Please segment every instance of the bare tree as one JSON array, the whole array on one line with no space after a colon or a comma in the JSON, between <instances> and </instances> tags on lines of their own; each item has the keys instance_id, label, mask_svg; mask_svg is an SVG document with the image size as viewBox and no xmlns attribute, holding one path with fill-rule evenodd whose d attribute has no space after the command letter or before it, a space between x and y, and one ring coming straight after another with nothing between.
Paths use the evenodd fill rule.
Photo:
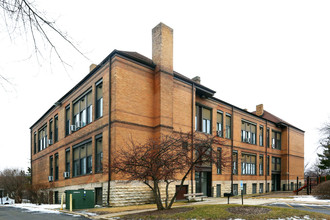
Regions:
<instances>
[{"instance_id":1,"label":"bare tree","mask_svg":"<svg viewBox=\"0 0 330 220\"><path fill-rule=\"evenodd\" d=\"M305 176L315 177L322 176L327 174L327 171L325 170L323 170L319 168L320 164L320 161L317 159L305 172Z\"/></svg>"},{"instance_id":2,"label":"bare tree","mask_svg":"<svg viewBox=\"0 0 330 220\"><path fill-rule=\"evenodd\" d=\"M218 155L214 147L221 144L219 138L215 136L200 134L173 133L158 139L149 139L146 143L140 144L132 140L128 145L123 147L117 153L111 166L112 172L124 174L128 180L136 180L141 181L145 184L152 190L158 210L167 209L171 208L178 192L176 192L171 199L169 193L169 187L172 182L176 181L180 181L179 192L189 174L195 166L200 166L205 165L209 166L215 163L222 168L230 159L225 157L226 154ZM160 186L161 181L165 183L165 202L163 202Z\"/></svg>"},{"instance_id":3,"label":"bare tree","mask_svg":"<svg viewBox=\"0 0 330 220\"><path fill-rule=\"evenodd\" d=\"M70 39L67 34L62 31L56 26L55 21L49 20L44 13L39 10L36 5L31 2L27 0L0 0L0 9L1 7L3 12L2 15L3 19L1 19L7 29L7 33L11 36L16 34L20 37L23 37L22 33L24 33L32 38L32 44L37 58L42 55L40 48L41 48L41 45L46 45L50 46L50 53L54 52L64 67L68 65L63 58L58 48L55 43L54 37L58 37L63 40L73 48L73 49L86 58L85 56L78 48ZM4 82L10 83L8 79L1 74L0 75L0 85Z\"/></svg>"},{"instance_id":4,"label":"bare tree","mask_svg":"<svg viewBox=\"0 0 330 220\"><path fill-rule=\"evenodd\" d=\"M0 185L9 196L15 199L15 203L16 202L20 203L22 201L23 195L29 183L28 179L26 175L25 171L18 169L6 169L0 172Z\"/></svg>"},{"instance_id":5,"label":"bare tree","mask_svg":"<svg viewBox=\"0 0 330 220\"><path fill-rule=\"evenodd\" d=\"M47 189L48 189L47 185L43 184L32 184L34 185L28 184L26 189L28 196L29 200L33 203L40 204L44 204L48 203L49 199L48 197L48 193Z\"/></svg>"}]
</instances>

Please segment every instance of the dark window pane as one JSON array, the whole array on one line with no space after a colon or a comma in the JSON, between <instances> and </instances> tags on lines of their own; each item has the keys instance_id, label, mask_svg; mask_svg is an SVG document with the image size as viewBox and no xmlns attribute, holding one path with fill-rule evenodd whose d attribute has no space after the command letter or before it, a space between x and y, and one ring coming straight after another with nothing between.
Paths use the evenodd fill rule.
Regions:
<instances>
[{"instance_id":1,"label":"dark window pane","mask_svg":"<svg viewBox=\"0 0 330 220\"><path fill-rule=\"evenodd\" d=\"M95 163L96 161L95 168L95 172L102 172L103 167L102 166L103 154L102 150L103 152L102 146L103 148L102 143L102 138L98 138L96 141L96 148L95 146L96 152L96 156Z\"/></svg>"},{"instance_id":2,"label":"dark window pane","mask_svg":"<svg viewBox=\"0 0 330 220\"><path fill-rule=\"evenodd\" d=\"M71 119L70 114L70 107L67 107L66 110L66 117L65 130L65 134L68 135L70 134L70 129L69 131L70 127L70 117Z\"/></svg>"},{"instance_id":3,"label":"dark window pane","mask_svg":"<svg viewBox=\"0 0 330 220\"><path fill-rule=\"evenodd\" d=\"M58 118L59 117L55 116L55 120L54 125L55 125L54 134L55 135L54 138L54 143L58 141Z\"/></svg>"},{"instance_id":4,"label":"dark window pane","mask_svg":"<svg viewBox=\"0 0 330 220\"><path fill-rule=\"evenodd\" d=\"M99 118L103 116L103 96L102 87L102 83L101 83L97 85L96 92L96 118Z\"/></svg>"}]
</instances>

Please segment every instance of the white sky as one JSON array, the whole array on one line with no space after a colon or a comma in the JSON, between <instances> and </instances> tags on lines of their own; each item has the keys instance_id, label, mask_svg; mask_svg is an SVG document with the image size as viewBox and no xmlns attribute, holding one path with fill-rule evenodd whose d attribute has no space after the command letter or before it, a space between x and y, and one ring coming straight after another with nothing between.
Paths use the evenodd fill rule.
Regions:
<instances>
[{"instance_id":1,"label":"white sky","mask_svg":"<svg viewBox=\"0 0 330 220\"><path fill-rule=\"evenodd\" d=\"M55 19L58 27L69 35L90 60L87 60L61 41L55 41L64 60L72 65L65 71L53 53L50 57L48 50L36 62L30 37L14 35L10 40L5 29L1 27L0 36L0 73L10 79L14 86L6 85L6 91L0 88L0 170L9 167L17 167L26 169L29 165L30 151L30 126L40 118L50 107L87 74L91 63L99 63L114 49L140 52L151 59L151 29L161 21L174 29L174 69L191 78L197 75L201 76L202 84L216 91L216 97L239 107L254 111L256 105L263 103L266 110L305 131L305 163L315 158L319 138L318 129L325 122L330 120L329 84L330 76L330 1L324 1L168 1L94 1L36 0L35 2L50 18Z\"/></svg>"}]
</instances>

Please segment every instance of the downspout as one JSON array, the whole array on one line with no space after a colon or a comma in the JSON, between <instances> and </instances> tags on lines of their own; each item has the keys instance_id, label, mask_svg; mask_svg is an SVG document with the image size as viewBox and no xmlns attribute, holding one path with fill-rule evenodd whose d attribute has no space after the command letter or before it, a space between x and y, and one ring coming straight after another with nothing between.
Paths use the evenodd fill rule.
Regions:
<instances>
[{"instance_id":1,"label":"downspout","mask_svg":"<svg viewBox=\"0 0 330 220\"><path fill-rule=\"evenodd\" d=\"M267 177L270 167L269 169L269 164L267 163L268 161L267 149L269 146L269 139L270 133L268 131L268 123L267 123L268 121L266 120L266 138L265 153L266 165L265 180L265 184L266 192L270 191L269 190L269 187L267 191ZM267 134L268 132L268 136L267 138Z\"/></svg>"},{"instance_id":2,"label":"downspout","mask_svg":"<svg viewBox=\"0 0 330 220\"><path fill-rule=\"evenodd\" d=\"M111 56L109 59L109 92L108 97L109 95L108 103L109 101L108 110L108 184L107 201L107 206L110 206L110 191L111 173L110 165L111 159L111 87Z\"/></svg>"},{"instance_id":3,"label":"downspout","mask_svg":"<svg viewBox=\"0 0 330 220\"><path fill-rule=\"evenodd\" d=\"M287 171L288 185L288 190L289 188L289 167L290 163L289 162L290 158L289 155L290 141L290 133L289 126L287 126L288 138L288 166L286 167L288 167Z\"/></svg>"},{"instance_id":4,"label":"downspout","mask_svg":"<svg viewBox=\"0 0 330 220\"><path fill-rule=\"evenodd\" d=\"M231 125L232 123L232 129L231 134L232 132L231 141L231 194L233 194L233 143L234 125L233 121L234 123L234 108L232 105L232 120ZM236 166L238 165L238 161L237 162ZM237 159L238 159L238 155L237 154Z\"/></svg>"},{"instance_id":5,"label":"downspout","mask_svg":"<svg viewBox=\"0 0 330 220\"><path fill-rule=\"evenodd\" d=\"M191 154L191 159L193 162L194 144L194 104L195 104L194 100L195 86L193 82L192 84L192 99L191 110L192 114L191 121L191 147L192 145ZM191 193L193 193L193 178L194 166L191 170Z\"/></svg>"},{"instance_id":6,"label":"downspout","mask_svg":"<svg viewBox=\"0 0 330 220\"><path fill-rule=\"evenodd\" d=\"M33 153L32 147L34 149L32 138L32 129L30 129L30 138L31 136L30 140L30 144L31 148L30 146L31 153L30 151L30 173L31 171L30 175L31 175L30 183L32 186L32 151ZM1 196L2 198L2 195Z\"/></svg>"}]
</instances>

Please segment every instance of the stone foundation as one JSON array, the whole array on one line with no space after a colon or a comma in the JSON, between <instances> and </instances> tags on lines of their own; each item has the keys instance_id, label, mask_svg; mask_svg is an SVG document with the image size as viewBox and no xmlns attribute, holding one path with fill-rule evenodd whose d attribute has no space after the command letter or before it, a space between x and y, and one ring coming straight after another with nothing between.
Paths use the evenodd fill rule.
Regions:
<instances>
[{"instance_id":1,"label":"stone foundation","mask_svg":"<svg viewBox=\"0 0 330 220\"><path fill-rule=\"evenodd\" d=\"M139 181L111 181L110 186L110 206L121 206L134 205L147 204L154 203L154 197L152 192L150 188L145 184ZM54 188L48 191L58 192L60 202L61 197L65 192L65 190L75 190L80 189L91 190L95 190L95 188L102 188L102 202L103 206L107 206L107 200L108 182L103 182L101 183L94 183L71 186L62 187L58 188ZM251 194L266 193L266 181L250 180L252 181L243 181L243 184L246 184L246 194ZM220 191L221 189L220 197L224 197L224 193L231 193L231 181L212 181L212 197L216 197L220 195L217 192L218 189L216 185L221 184ZM169 199L174 195L176 189L176 185L181 184L177 181L170 184L169 189ZM165 188L166 184L162 182L160 185L162 197L164 201L166 193ZM233 181L233 184L237 184L238 191L238 195L241 195L240 188L240 181ZM188 185L188 193L191 193L191 186L190 181L186 181L183 185ZM282 180L280 184L287 184L288 180ZM292 181L295 188L297 183L290 179L290 185ZM271 183L272 182L268 181L269 187L269 191L271 191ZM253 192L253 184L256 184L255 192ZM193 191L195 192L196 186L194 181ZM53 193L53 201L55 201L55 193ZM260 191L260 187L262 187L262 191ZM64 203L65 201L65 195L64 197ZM291 184L290 189L291 191Z\"/></svg>"},{"instance_id":2,"label":"stone foundation","mask_svg":"<svg viewBox=\"0 0 330 220\"><path fill-rule=\"evenodd\" d=\"M132 205L147 204L154 203L154 197L152 192L150 188L145 184L139 181L111 181L110 186L110 206L123 206ZM80 189L91 190L95 190L95 188L102 188L102 202L103 206L107 206L107 200L108 182L104 182L100 183L94 183L78 185L62 187L50 189L49 191L58 191L59 202L63 193L65 195L65 190L76 190ZM172 198L175 192L176 186L181 182L177 181L169 184L169 198ZM161 191L162 199L165 200L166 192L166 184L162 182L160 185ZM53 193L53 201L55 201L55 193ZM190 185L187 180L184 185ZM66 198L64 197L64 203Z\"/></svg>"},{"instance_id":3,"label":"stone foundation","mask_svg":"<svg viewBox=\"0 0 330 220\"><path fill-rule=\"evenodd\" d=\"M243 184L246 184L246 194L252 194L265 193L267 189L267 186L265 181L263 180L250 180L248 181L243 181ZM231 181L212 181L212 195L213 197L217 197L217 184L220 184L221 186L221 190L220 197L224 197L224 193L231 193ZM241 194L240 185L240 181L233 181L233 184L237 184L238 194L239 195ZM269 184L269 190L267 191L271 191L271 181L267 181L267 184ZM253 184L256 184L255 192L253 192Z\"/></svg>"}]
</instances>

